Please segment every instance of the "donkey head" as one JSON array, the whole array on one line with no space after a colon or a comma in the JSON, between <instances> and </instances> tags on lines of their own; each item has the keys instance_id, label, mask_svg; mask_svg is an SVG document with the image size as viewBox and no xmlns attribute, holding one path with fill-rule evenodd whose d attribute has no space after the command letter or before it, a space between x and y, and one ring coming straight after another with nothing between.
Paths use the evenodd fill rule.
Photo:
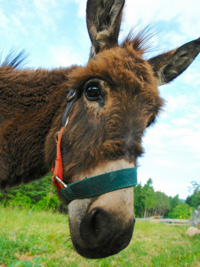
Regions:
<instances>
[{"instance_id":1,"label":"donkey head","mask_svg":"<svg viewBox=\"0 0 200 267\"><path fill-rule=\"evenodd\" d=\"M70 76L70 80L65 83L67 87L75 92L76 98L68 113L69 123L64 131L61 143L65 184L80 180L86 177L90 177L112 171L133 167L137 165L137 159L143 152L141 142L144 131L155 119L164 102L159 95L157 87L162 84L170 82L186 69L200 51L200 38L177 49L148 60L143 59L142 37L138 36L134 38L129 37L120 45L117 45L124 0L87 0L87 22L88 30L92 44L90 59L86 67L77 67ZM81 255L91 258L97 258L109 256L118 252L127 246L131 240L134 224L133 197L133 188L121 189L88 199L74 200L69 205L69 218L71 235L75 248Z\"/></svg>"}]
</instances>

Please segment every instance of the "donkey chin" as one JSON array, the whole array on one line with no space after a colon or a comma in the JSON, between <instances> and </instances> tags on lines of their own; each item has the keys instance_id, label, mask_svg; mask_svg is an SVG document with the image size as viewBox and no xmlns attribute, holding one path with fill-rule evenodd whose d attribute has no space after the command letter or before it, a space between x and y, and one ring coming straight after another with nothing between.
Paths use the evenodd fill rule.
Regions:
<instances>
[{"instance_id":1,"label":"donkey chin","mask_svg":"<svg viewBox=\"0 0 200 267\"><path fill-rule=\"evenodd\" d=\"M89 199L77 200L72 201L69 205L69 221L72 241L78 253L83 256L89 258L102 258L110 256L117 253L126 247L129 243L131 239L135 222L133 208L133 187L128 187L130 188L121 189L104 194L100 196ZM91 173L82 175L88 177L116 170L134 167L134 165L122 160L116 162L112 162L102 168L95 169Z\"/></svg>"}]
</instances>

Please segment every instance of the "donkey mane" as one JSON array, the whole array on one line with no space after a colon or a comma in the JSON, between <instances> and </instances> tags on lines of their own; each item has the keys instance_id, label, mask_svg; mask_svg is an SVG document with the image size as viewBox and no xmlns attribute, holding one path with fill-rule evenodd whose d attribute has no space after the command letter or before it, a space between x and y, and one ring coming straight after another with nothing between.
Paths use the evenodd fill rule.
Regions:
<instances>
[{"instance_id":1,"label":"donkey mane","mask_svg":"<svg viewBox=\"0 0 200 267\"><path fill-rule=\"evenodd\" d=\"M137 51L142 51L142 54L144 54L153 50L151 43L151 39L153 38L155 34L152 30L150 25L140 29L141 30L137 31L136 28L132 28L122 42L122 46L123 48L123 44L131 44L134 50Z\"/></svg>"},{"instance_id":2,"label":"donkey mane","mask_svg":"<svg viewBox=\"0 0 200 267\"><path fill-rule=\"evenodd\" d=\"M25 54L25 50L21 50L21 51L17 53L16 51L12 50L7 54L7 55L4 60L1 64L0 67L9 67L15 69L22 69L22 68L26 62L25 61L27 57L26 52Z\"/></svg>"}]
</instances>

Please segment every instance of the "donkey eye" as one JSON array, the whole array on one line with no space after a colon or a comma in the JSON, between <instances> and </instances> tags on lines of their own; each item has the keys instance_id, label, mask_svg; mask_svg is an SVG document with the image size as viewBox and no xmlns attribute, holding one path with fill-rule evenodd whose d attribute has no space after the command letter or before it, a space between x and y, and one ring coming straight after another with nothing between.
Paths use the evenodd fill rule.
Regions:
<instances>
[{"instance_id":1,"label":"donkey eye","mask_svg":"<svg viewBox=\"0 0 200 267\"><path fill-rule=\"evenodd\" d=\"M90 85L86 87L85 94L87 99L91 101L94 101L99 99L100 95L100 89L98 85Z\"/></svg>"},{"instance_id":2,"label":"donkey eye","mask_svg":"<svg viewBox=\"0 0 200 267\"><path fill-rule=\"evenodd\" d=\"M152 116L149 120L146 127L148 127L153 123L154 123L155 120L155 116Z\"/></svg>"},{"instance_id":3,"label":"donkey eye","mask_svg":"<svg viewBox=\"0 0 200 267\"><path fill-rule=\"evenodd\" d=\"M90 101L95 101L100 99L101 97L101 85L99 83L95 82L90 82L92 83L87 83L85 86L85 94L86 98Z\"/></svg>"}]
</instances>

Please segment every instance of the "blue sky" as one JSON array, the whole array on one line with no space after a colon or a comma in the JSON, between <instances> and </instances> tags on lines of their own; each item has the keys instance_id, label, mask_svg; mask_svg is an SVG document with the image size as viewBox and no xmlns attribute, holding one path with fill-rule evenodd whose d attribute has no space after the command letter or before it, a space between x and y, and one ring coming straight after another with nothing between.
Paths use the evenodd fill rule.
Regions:
<instances>
[{"instance_id":1,"label":"blue sky","mask_svg":"<svg viewBox=\"0 0 200 267\"><path fill-rule=\"evenodd\" d=\"M146 133L143 142L146 153L139 161L140 165L138 179L143 185L151 177L153 181L154 188L172 196L178 194L182 198L186 198L191 181L200 182L200 70L200 55L186 72L170 84L159 88L161 95L166 101L165 109L160 115L155 126L151 127ZM86 0L0 0L0 45L1 57L5 58L10 49L20 50L24 48L29 56L27 60L27 67L38 68L66 67L72 64L79 64L83 65L87 63L90 45L90 41L87 32L85 20L85 12ZM199 15L200 1L194 0L170 0L166 1L160 0L127 0L125 10L120 38L124 38L131 28L136 26L136 31L149 24L155 34L151 42L153 48L150 55L155 55L177 47L200 36L200 20Z\"/></svg>"}]
</instances>

